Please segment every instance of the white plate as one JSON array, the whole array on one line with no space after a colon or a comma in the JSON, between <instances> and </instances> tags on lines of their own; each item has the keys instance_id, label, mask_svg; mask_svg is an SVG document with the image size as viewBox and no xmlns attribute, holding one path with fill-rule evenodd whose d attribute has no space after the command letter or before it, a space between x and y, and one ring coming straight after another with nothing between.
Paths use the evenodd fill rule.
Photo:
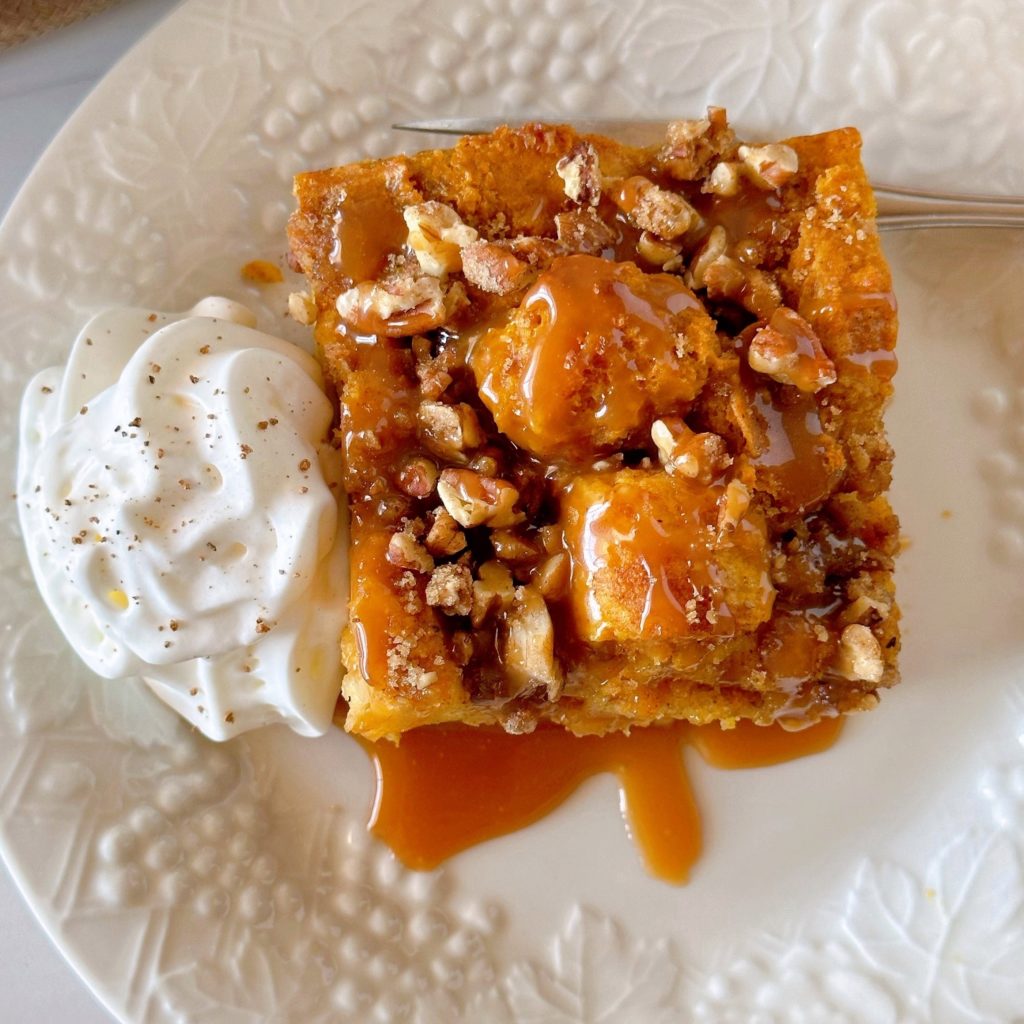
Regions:
<instances>
[{"instance_id":1,"label":"white plate","mask_svg":"<svg viewBox=\"0 0 1024 1024\"><path fill-rule=\"evenodd\" d=\"M688 888L672 889L647 877L620 824L613 782L598 778L538 827L469 851L435 874L408 873L362 831L372 780L364 755L341 733L310 742L276 729L221 747L199 740L137 685L93 680L65 648L30 584L10 502L0 514L0 823L4 856L42 922L103 1001L125 1021L227 1024L270 1021L575 1022L1008 1022L1024 1008L1024 584L1024 233L942 233L887 240L902 307L901 369L889 426L899 456L894 496L910 542L898 575L906 628L903 684L824 756L764 771L726 773L692 766L707 829L706 851ZM872 175L899 182L1024 192L1024 15L1017 5L841 0L573 3L566 0L373 0L191 0L118 66L70 122L32 176L0 232L0 432L13 438L17 395L33 370L62 359L78 325L103 305L130 303L178 309L214 291L257 305L265 329L285 331L284 297L241 284L237 268L251 257L281 257L292 171L409 146L387 128L398 117L501 112L693 114L714 100L754 134L861 125ZM12 480L14 451L5 445L0 473Z\"/></svg>"}]
</instances>

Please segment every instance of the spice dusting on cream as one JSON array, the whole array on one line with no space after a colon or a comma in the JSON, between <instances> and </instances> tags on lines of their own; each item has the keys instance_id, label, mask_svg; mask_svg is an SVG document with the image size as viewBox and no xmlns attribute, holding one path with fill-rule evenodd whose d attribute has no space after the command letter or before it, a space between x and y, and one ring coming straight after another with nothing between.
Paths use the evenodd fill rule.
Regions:
<instances>
[{"instance_id":1,"label":"spice dusting on cream","mask_svg":"<svg viewBox=\"0 0 1024 1024\"><path fill-rule=\"evenodd\" d=\"M81 331L65 367L45 370L29 384L22 405L18 484L22 531L41 593L71 645L94 672L108 678L142 675L158 695L208 735L219 739L281 720L305 736L327 730L337 695L340 666L337 639L346 616L345 537L338 510L339 457L329 441L332 411L316 361L296 346L257 331L251 311L226 299L206 299L184 316L121 308L98 315Z\"/></svg>"}]
</instances>

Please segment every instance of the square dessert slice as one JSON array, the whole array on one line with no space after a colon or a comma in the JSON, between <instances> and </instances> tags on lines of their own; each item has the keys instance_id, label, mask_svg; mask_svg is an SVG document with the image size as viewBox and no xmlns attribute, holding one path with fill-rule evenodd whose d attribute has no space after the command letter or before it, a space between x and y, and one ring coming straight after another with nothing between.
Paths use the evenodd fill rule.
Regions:
<instances>
[{"instance_id":1,"label":"square dessert slice","mask_svg":"<svg viewBox=\"0 0 1024 1024\"><path fill-rule=\"evenodd\" d=\"M738 144L720 109L701 120L673 122L662 145L636 149L560 126L532 125L464 139L452 148L299 175L290 233L292 256L311 286L297 307L314 325L319 353L337 395L352 530L350 622L342 639L347 729L374 739L428 723L498 724L522 732L547 719L583 734L670 720L801 724L877 704L877 690L897 681L898 621L892 577L899 527L886 499L892 460L881 417L892 388L897 314L874 224L874 204L853 128L756 147Z\"/></svg>"}]
</instances>

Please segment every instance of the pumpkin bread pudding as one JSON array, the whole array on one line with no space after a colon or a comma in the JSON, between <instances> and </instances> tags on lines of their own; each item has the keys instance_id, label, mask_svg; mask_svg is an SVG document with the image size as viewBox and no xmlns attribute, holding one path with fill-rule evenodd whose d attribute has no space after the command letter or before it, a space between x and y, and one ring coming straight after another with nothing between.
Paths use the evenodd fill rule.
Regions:
<instances>
[{"instance_id":1,"label":"pumpkin bread pudding","mask_svg":"<svg viewBox=\"0 0 1024 1024\"><path fill-rule=\"evenodd\" d=\"M298 175L290 236L292 258L309 280L309 292L291 296L292 315L314 325L319 355L337 396L351 523L351 618L342 638L347 729L375 740L429 723L495 724L523 733L548 720L583 735L672 720L803 724L876 705L878 690L897 682L898 622L892 575L899 526L886 498L892 455L881 424L895 366L896 314L855 129L745 146L712 107L705 118L671 123L661 144L642 149L540 123L462 139L455 147Z\"/></svg>"}]
</instances>

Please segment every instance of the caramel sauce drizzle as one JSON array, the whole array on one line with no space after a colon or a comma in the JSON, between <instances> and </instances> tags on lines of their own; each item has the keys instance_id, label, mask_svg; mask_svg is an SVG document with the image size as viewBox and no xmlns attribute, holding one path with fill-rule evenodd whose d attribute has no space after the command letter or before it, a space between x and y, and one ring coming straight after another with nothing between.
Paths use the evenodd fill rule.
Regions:
<instances>
[{"instance_id":1,"label":"caramel sauce drizzle","mask_svg":"<svg viewBox=\"0 0 1024 1024\"><path fill-rule=\"evenodd\" d=\"M684 766L683 747L689 743L708 764L721 769L744 769L771 765L827 750L838 738L844 720L835 717L798 732L743 722L729 731L715 725L695 727L683 722L600 736L577 737L556 726L540 726L533 734L514 736L494 727L434 726L405 732L400 743L359 741L376 766L377 790L368 826L410 869L429 870L469 847L527 827L557 809L589 776L608 772L618 777L626 826L652 876L673 884L685 884L703 846L700 813Z\"/></svg>"},{"instance_id":2,"label":"caramel sauce drizzle","mask_svg":"<svg viewBox=\"0 0 1024 1024\"><path fill-rule=\"evenodd\" d=\"M753 406L766 424L768 442L764 450L752 460L753 464L762 467L767 478L773 481L777 493L784 496L793 507L808 507L827 496L836 481L827 466L828 438L822 427L817 405L812 395L801 395L791 406L780 406L771 400L764 390L754 391Z\"/></svg>"},{"instance_id":3,"label":"caramel sauce drizzle","mask_svg":"<svg viewBox=\"0 0 1024 1024\"><path fill-rule=\"evenodd\" d=\"M592 436L601 430L616 438L635 428L650 400L648 381L654 364L660 363L683 376L685 360L677 354L678 336L674 318L686 311L700 309L699 299L676 277L665 274L638 275L634 267L587 255L576 254L556 259L522 298L521 309L535 322L535 334L543 341L534 346L518 387L510 387L507 377L511 352L500 330L495 335L482 337L474 348L472 360L483 402L499 419L499 426L512 441L536 452L547 451L556 437L564 449L589 453ZM596 390L602 400L592 408L575 399ZM687 397L681 383L679 400Z\"/></svg>"},{"instance_id":4,"label":"caramel sauce drizzle","mask_svg":"<svg viewBox=\"0 0 1024 1024\"><path fill-rule=\"evenodd\" d=\"M329 259L355 283L376 279L383 270L389 254L403 250L408 232L400 207L382 186L368 188L362 194L351 194L337 212L334 228L335 245Z\"/></svg>"}]
</instances>

